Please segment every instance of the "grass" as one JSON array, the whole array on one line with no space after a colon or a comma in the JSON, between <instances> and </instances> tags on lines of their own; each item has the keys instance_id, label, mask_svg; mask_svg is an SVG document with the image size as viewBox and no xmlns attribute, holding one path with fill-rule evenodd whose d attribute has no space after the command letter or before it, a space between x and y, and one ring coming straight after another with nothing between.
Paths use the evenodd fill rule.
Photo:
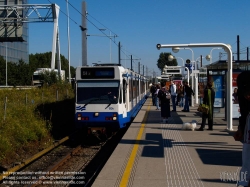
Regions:
<instances>
[{"instance_id":1,"label":"grass","mask_svg":"<svg viewBox=\"0 0 250 187\"><path fill-rule=\"evenodd\" d=\"M5 89L0 91L0 164L3 165L10 162L14 157L18 162L17 150L21 150L22 154L26 154L24 150L28 150L27 147L32 147L33 143L35 149L42 149L50 145L54 139L60 138L70 132L74 118L74 92L70 84L58 84L47 87L24 90L19 90L14 88L9 90ZM63 133L60 133L61 131L55 135L57 129L64 129Z\"/></svg>"}]
</instances>

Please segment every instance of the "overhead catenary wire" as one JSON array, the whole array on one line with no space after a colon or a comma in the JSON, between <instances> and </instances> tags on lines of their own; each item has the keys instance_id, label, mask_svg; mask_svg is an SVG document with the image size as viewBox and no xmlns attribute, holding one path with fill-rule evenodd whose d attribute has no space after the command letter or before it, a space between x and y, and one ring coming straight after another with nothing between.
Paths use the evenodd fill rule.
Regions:
<instances>
[{"instance_id":1,"label":"overhead catenary wire","mask_svg":"<svg viewBox=\"0 0 250 187\"><path fill-rule=\"evenodd\" d=\"M98 30L104 35L108 38L118 47L118 43L116 43L115 39L114 39L108 35L103 31L86 16L84 15L76 8L69 2L68 3L69 5L83 17ZM91 15L88 12L87 15L88 15L104 27L110 31L116 36L118 36L118 35L106 26L100 22ZM64 14L66 17L70 17L68 18L82 29L82 25L78 24L77 21L76 21L69 16L64 12L61 9L60 12ZM130 55L125 53L125 52L122 48L120 50L128 59ZM138 58L140 58L135 55L134 55L130 52L126 50L127 52L136 57ZM47 0L52 4L54 4L49 0ZM65 0L66 2L68 1L66 0ZM134 60L133 63L135 63Z\"/></svg>"},{"instance_id":2,"label":"overhead catenary wire","mask_svg":"<svg viewBox=\"0 0 250 187\"><path fill-rule=\"evenodd\" d=\"M239 43L245 47L242 49L240 49L239 53L242 54L246 54L247 55L247 48L249 48L250 46L246 46L242 44L242 42ZM215 62L217 60L221 60L219 59L227 56L226 54L228 53L226 53L220 52L221 56L219 58L215 58ZM247 56L244 57L241 57L242 60L247 59ZM234 51L231 53L236 54L237 54L237 51ZM235 43L233 44L234 46L237 42L236 40Z\"/></svg>"}]
</instances>

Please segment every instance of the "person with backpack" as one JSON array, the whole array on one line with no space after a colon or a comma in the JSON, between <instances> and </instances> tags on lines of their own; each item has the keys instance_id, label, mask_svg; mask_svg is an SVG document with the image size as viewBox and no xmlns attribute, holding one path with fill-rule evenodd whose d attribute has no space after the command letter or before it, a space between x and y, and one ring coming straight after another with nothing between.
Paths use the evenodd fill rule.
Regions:
<instances>
[{"instance_id":1,"label":"person with backpack","mask_svg":"<svg viewBox=\"0 0 250 187\"><path fill-rule=\"evenodd\" d=\"M203 104L206 104L208 106L209 110L208 109L208 114L202 113L202 123L198 131L203 131L205 127L206 121L207 118L208 120L208 129L206 130L213 130L213 115L214 107L215 93L214 89L212 87L212 83L213 82L209 81L205 90L204 89L204 93Z\"/></svg>"},{"instance_id":2,"label":"person with backpack","mask_svg":"<svg viewBox=\"0 0 250 187\"><path fill-rule=\"evenodd\" d=\"M161 104L161 116L163 119L163 123L167 123L168 121L169 116L170 118L170 103L171 95L169 91L166 87L164 83L161 83L161 87L163 87L159 90L158 95L159 100L160 98Z\"/></svg>"}]
</instances>

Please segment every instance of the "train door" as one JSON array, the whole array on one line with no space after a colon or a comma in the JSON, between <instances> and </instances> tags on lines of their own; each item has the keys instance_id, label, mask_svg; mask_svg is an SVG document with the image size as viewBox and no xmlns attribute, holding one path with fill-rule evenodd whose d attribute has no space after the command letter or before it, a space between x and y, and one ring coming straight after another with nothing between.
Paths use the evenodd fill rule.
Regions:
<instances>
[{"instance_id":1,"label":"train door","mask_svg":"<svg viewBox=\"0 0 250 187\"><path fill-rule=\"evenodd\" d=\"M126 103L125 101L126 105L126 111L129 112L131 110L130 101L131 96L130 91L130 80L128 76L126 80L127 81L126 96Z\"/></svg>"},{"instance_id":2,"label":"train door","mask_svg":"<svg viewBox=\"0 0 250 187\"><path fill-rule=\"evenodd\" d=\"M131 102L131 111L134 107L134 97L135 93L134 86L134 76L132 72L131 75L131 97L132 95Z\"/></svg>"},{"instance_id":3,"label":"train door","mask_svg":"<svg viewBox=\"0 0 250 187\"><path fill-rule=\"evenodd\" d=\"M123 118L127 118L127 113L128 109L126 108L128 108L127 99L128 101L127 96L127 84L128 86L126 79L124 78L122 82L121 90L122 94L121 93L122 97L122 106L123 106L122 108L123 112L122 110L123 114Z\"/></svg>"}]
</instances>

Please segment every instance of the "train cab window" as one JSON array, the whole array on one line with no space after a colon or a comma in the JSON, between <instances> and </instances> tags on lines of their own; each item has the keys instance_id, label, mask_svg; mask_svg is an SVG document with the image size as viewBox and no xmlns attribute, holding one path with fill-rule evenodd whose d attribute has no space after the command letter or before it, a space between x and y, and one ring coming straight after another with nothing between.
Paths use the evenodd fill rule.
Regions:
<instances>
[{"instance_id":1,"label":"train cab window","mask_svg":"<svg viewBox=\"0 0 250 187\"><path fill-rule=\"evenodd\" d=\"M76 101L79 104L114 104L118 103L119 91L119 82L117 81L109 81L103 80L105 81L98 80L100 81L81 81L77 82L77 86Z\"/></svg>"}]
</instances>

